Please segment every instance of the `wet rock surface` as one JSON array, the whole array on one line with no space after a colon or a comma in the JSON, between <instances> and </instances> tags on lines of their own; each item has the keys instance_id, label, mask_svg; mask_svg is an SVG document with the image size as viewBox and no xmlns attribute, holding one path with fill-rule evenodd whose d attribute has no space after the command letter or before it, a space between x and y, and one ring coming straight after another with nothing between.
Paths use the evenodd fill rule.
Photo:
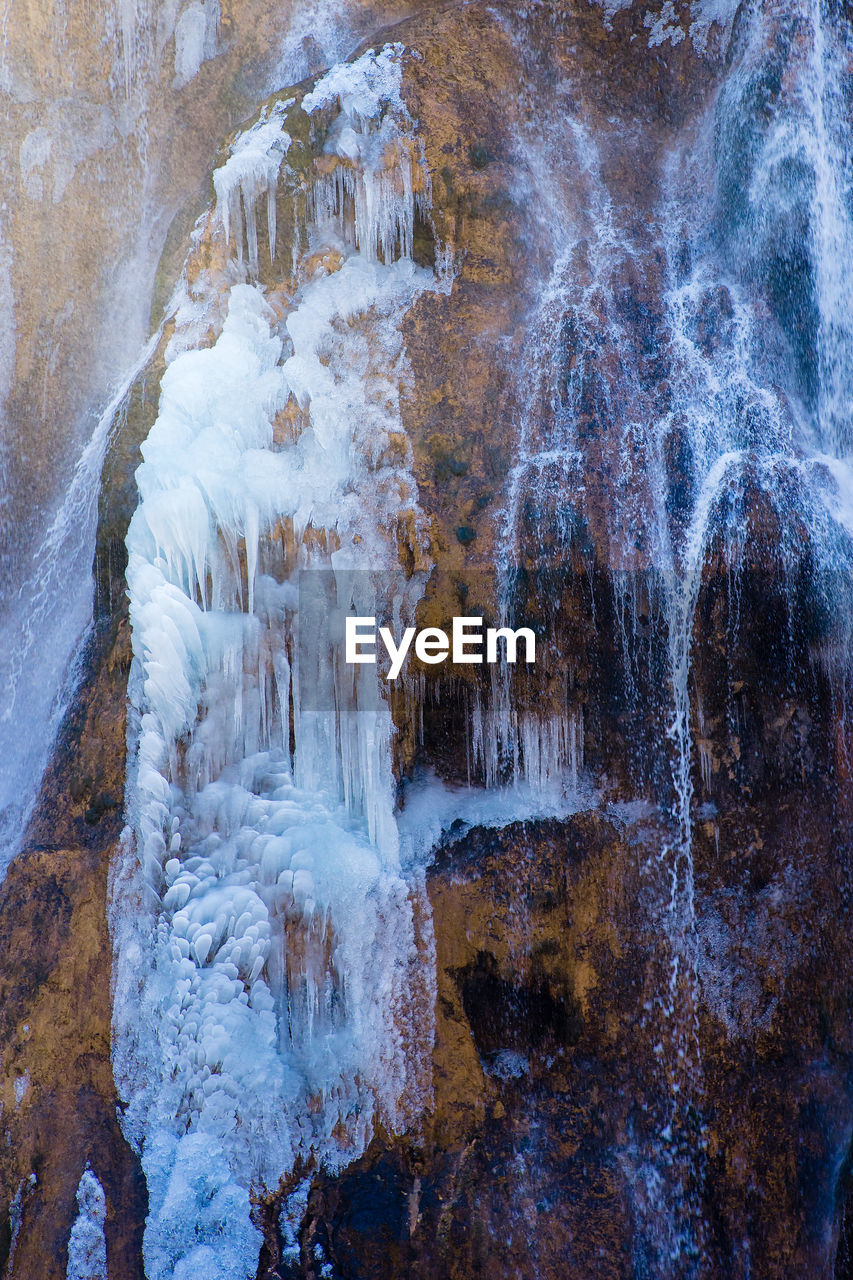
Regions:
<instances>
[{"instance_id":1,"label":"wet rock surface","mask_svg":"<svg viewBox=\"0 0 853 1280\"><path fill-rule=\"evenodd\" d=\"M667 1121L661 1100L681 1077L678 1013L691 996L686 1069L696 1107L677 1110L673 1152L691 1154L685 1195L705 1225L702 1274L723 1277L850 1277L851 1082L849 737L838 693L814 657L827 638L804 565L801 593L766 565L780 528L757 488L741 501L752 549L733 565L728 543L708 556L697 593L690 691L691 850L696 919L687 953L668 937L664 903L679 836L660 603L648 586L649 548L613 518L624 419L661 414L671 403L672 355L664 321L665 267L655 211L661 159L677 130L688 131L723 75L719 38L700 52L688 38L650 49L640 10L619 10L608 26L598 8L531 7L521 41L518 14L476 4L410 18L386 34L418 52L406 65L405 96L432 185L433 227L420 227L415 247L424 262L445 243L459 263L451 292L420 295L404 322L411 377L403 408L430 555L452 584L421 610L454 613L453 574L493 568L525 399L514 372L529 356L530 315L553 260L547 212L537 201L540 150L524 140L529 113L567 112L600 140L601 173L631 247L602 276L583 230L590 193L578 146L550 139L554 199L578 225L552 327L557 384L578 390L572 407L585 479L529 485L516 525L531 577L520 587L527 609L560 615L555 650L574 655L568 706L583 713L584 762L597 783L587 812L504 827L455 829L436 850L426 881L435 930L437 994L431 1104L416 1135L377 1133L366 1154L338 1176L302 1167L274 1194L257 1189L254 1217L264 1233L259 1278L626 1277L656 1275L641 1210L654 1197L643 1155ZM97 622L78 699L67 721L21 856L0 894L0 1217L0 1274L62 1278L78 1178L88 1160L106 1190L110 1280L141 1277L141 1239L148 1202L138 1161L121 1135L109 1056L111 1007L106 883L123 823L127 676L130 659L123 572L139 445L151 424L171 326L132 396L106 467L96 568ZM470 681L426 714L419 734L397 705L400 775L430 769L452 784L468 781ZM732 296L716 284L695 309L696 346L706 360L732 340ZM672 519L691 504L690 440L675 426L663 449ZM633 644L646 651L627 681L616 578L636 572ZM227 272L225 247L211 232L189 257L189 284L208 273L221 291ZM285 310L290 278L261 254L260 275L273 306ZM567 407L541 383L540 446ZM301 1177L312 1182L286 1233L279 1213ZM550 559L561 565L558 597L534 573ZM530 703L559 697L553 684L527 690ZM689 993L672 956L693 964ZM773 288L757 290L756 308L774 306ZM222 322L213 299L209 341Z\"/></svg>"},{"instance_id":2,"label":"wet rock surface","mask_svg":"<svg viewBox=\"0 0 853 1280\"><path fill-rule=\"evenodd\" d=\"M336 1274L357 1277L517 1275L632 1276L644 1273L625 1184L631 1173L626 1157L651 1121L659 1082L650 1010L660 989L659 940L644 918L663 832L654 813L629 821L616 813L488 831L474 829L440 852L429 878L438 956L438 1021L434 1062L434 1109L421 1136L405 1140L377 1137L367 1155L338 1179L316 1175L299 1235L300 1259L259 1274L314 1277L330 1261ZM698 1034L703 1073L702 1116L691 1139L706 1155L698 1196L710 1228L706 1246L707 1275L823 1275L833 1252L851 1124L849 986L844 975L844 929L829 931L825 921L847 919L848 835L813 791L805 791L780 810L740 805L721 822L719 853L700 839L700 983ZM766 881L731 883L728 868L748 842L764 846ZM822 856L823 832L837 830L828 864ZM835 1275L847 1275L841 1251Z\"/></svg>"}]
</instances>

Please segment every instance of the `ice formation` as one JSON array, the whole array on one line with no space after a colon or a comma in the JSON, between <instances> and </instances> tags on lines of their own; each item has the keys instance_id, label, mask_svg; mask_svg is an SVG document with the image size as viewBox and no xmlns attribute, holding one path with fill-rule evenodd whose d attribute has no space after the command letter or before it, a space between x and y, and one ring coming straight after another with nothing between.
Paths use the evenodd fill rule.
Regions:
<instances>
[{"instance_id":1,"label":"ice formation","mask_svg":"<svg viewBox=\"0 0 853 1280\"><path fill-rule=\"evenodd\" d=\"M68 1246L67 1280L107 1280L107 1260L104 1227L106 1212L105 1194L100 1182L88 1165L81 1176L76 1195L78 1214L71 1230Z\"/></svg>"},{"instance_id":2,"label":"ice formation","mask_svg":"<svg viewBox=\"0 0 853 1280\"><path fill-rule=\"evenodd\" d=\"M331 72L302 103L303 111L332 110L326 151L348 170L335 205L326 186L312 203L288 314L280 321L256 282L231 285L225 322L213 347L174 351L162 382L158 417L144 445L137 477L140 501L127 537L134 658L130 687L137 741L131 804L133 823L114 885L117 962L115 1071L128 1106L125 1129L140 1149L151 1198L144 1253L149 1280L254 1276L260 1240L249 1211L252 1188L276 1186L298 1156L336 1167L360 1153L379 1118L392 1129L416 1119L425 1098L424 1056L431 1040L430 965L417 962L430 946L417 868L401 863L391 764L392 721L371 667L349 684L327 651L306 674L300 653L298 571L313 568L330 570L331 606L346 607L363 578L352 570L399 569L397 543L402 521L420 519L398 403L407 372L399 321L418 292L446 284L410 258L414 203L407 121L400 99L401 48L389 47ZM240 201L249 231L249 271L257 268L253 202L290 181L286 106L279 106L239 137L215 181L219 214L228 237L237 236Z\"/></svg>"},{"instance_id":3,"label":"ice formation","mask_svg":"<svg viewBox=\"0 0 853 1280\"><path fill-rule=\"evenodd\" d=\"M332 69L298 105L308 116L331 115L323 151L329 162L314 175L308 191L307 220L315 227L338 228L339 236L352 240L359 255L369 262L411 258L415 212L429 208L429 184L427 172L418 170L419 183L415 186L409 115L400 95L400 45L388 45L378 53L370 51L353 64L341 64ZM265 108L257 122L234 140L228 160L214 175L217 209L228 242L234 233L239 259L243 251L242 227L245 220L249 265L256 274L258 267L256 201L265 196L270 259L274 259L277 230L276 197L279 174L292 140L285 126L285 115L296 99L278 100L269 111Z\"/></svg>"},{"instance_id":4,"label":"ice formation","mask_svg":"<svg viewBox=\"0 0 853 1280\"><path fill-rule=\"evenodd\" d=\"M276 200L278 176L291 139L284 126L286 109L294 102L290 100L277 100L269 113L265 108L258 122L237 137L225 164L214 172L214 187L217 198L217 211L229 243L233 228L240 259L243 252L243 216L245 220L250 265L256 273L258 268L256 204L259 197L266 196L267 219L270 259L274 260L276 240Z\"/></svg>"},{"instance_id":5,"label":"ice formation","mask_svg":"<svg viewBox=\"0 0 853 1280\"><path fill-rule=\"evenodd\" d=\"M734 0L694 0L685 7L689 24L689 36L698 52L704 54L708 49L710 32L715 28L718 34L717 44L723 47L723 36L727 39L738 7ZM679 44L685 36L672 0L665 0L659 10L647 10L643 15L643 26L649 30L648 42L650 49L670 39L673 44ZM613 19L622 11L633 7L635 0L598 0L599 7L604 10L604 26L609 31L613 31Z\"/></svg>"},{"instance_id":6,"label":"ice formation","mask_svg":"<svg viewBox=\"0 0 853 1280\"><path fill-rule=\"evenodd\" d=\"M218 0L194 0L182 10L175 27L175 85L180 88L194 78L203 63L216 55L220 20L220 6Z\"/></svg>"},{"instance_id":7,"label":"ice formation","mask_svg":"<svg viewBox=\"0 0 853 1280\"><path fill-rule=\"evenodd\" d=\"M302 102L303 110L311 113L340 102L340 111L325 144L326 153L340 160L313 188L312 199L315 219L320 223L345 217L350 202L354 210L354 234L357 247L371 261L379 255L387 262L398 252L404 258L412 255L415 207L428 205L428 173L421 173L426 189L415 193L411 150L403 142L397 121L409 122L408 113L400 97L399 57L403 48L388 45L379 56L359 59L355 75L342 67L334 68ZM385 109L378 129L368 125L376 116L376 104Z\"/></svg>"}]
</instances>

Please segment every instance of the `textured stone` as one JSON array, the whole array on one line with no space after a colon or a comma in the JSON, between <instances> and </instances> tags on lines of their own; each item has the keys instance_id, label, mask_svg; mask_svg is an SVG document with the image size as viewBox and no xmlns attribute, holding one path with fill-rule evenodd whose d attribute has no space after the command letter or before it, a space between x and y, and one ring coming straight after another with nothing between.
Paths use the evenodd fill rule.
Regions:
<instances>
[{"instance_id":1,"label":"textured stone","mask_svg":"<svg viewBox=\"0 0 853 1280\"><path fill-rule=\"evenodd\" d=\"M295 1267L284 1262L277 1209L305 1169L255 1205L265 1238L260 1277L320 1277L320 1255L347 1279L563 1277L582 1280L647 1274L629 1196L628 1152L654 1140L668 1083L656 1046L673 1028L659 1007L672 956L663 932L668 870L660 852L676 840L666 722L665 653L642 576L636 617L649 636L649 657L630 704L621 683L620 623L612 604L614 571L648 569L648 549L638 542L626 566L612 543L613 511L622 414L645 420L668 405L668 355L662 329L663 255L652 223L660 161L679 129L688 132L724 71L718 41L701 57L689 40L650 49L641 7L616 12L609 28L597 6L530 6L524 20L511 10L479 3L410 17L387 33L418 52L405 63L404 92L432 185L434 226L416 229L418 260L431 261L437 236L459 265L450 294L421 293L404 322L412 379L402 410L427 528L403 525L401 555L429 555L445 573L420 608L421 626L457 611L459 575L475 571L466 601L492 611L501 493L515 458L528 321L554 252L534 122L561 121L568 109L599 142L602 170L629 247L580 328L579 300L593 278L589 244L579 234L551 352L566 377L589 355L577 429L586 480L582 498L566 484L562 537L544 489L527 493L519 525L532 569L551 558L560 564L559 597L531 571L525 607L559 615L559 648L573 655L571 704L584 710L586 763L599 784L598 809L572 818L450 833L427 876L437 947L437 1029L433 1060L434 1104L417 1135L377 1134L368 1152L337 1179L315 1170ZM697 604L692 684L697 1006L693 1081L703 1114L681 1114L678 1148L700 1152L690 1193L703 1216L709 1273L722 1278L829 1276L848 1192L852 1121L849 957L850 780L837 695L810 657L822 638L807 596L799 602L793 651L783 649L783 584L760 567L779 530L757 491L747 504L754 560L740 566L737 604L744 623L732 640L732 567L722 546L709 558ZM138 1167L119 1133L109 1061L109 951L105 913L106 875L122 822L127 646L123 538L132 508L139 443L152 423L170 325L149 368L136 385L105 470L96 569L99 628L27 842L0 895L1 1211L22 1187L22 1218L11 1276L61 1276L77 1181L87 1158L105 1186L111 1280L137 1277L146 1198ZM416 734L405 699L395 703L400 774L424 765L454 783L468 779L467 689L459 682ZM581 231L588 214L575 142L552 136L547 156L555 200ZM284 315L292 292L285 243L291 211L280 201L278 259L259 268L273 308ZM208 232L187 260L190 286L206 272L225 289L224 245ZM720 341L732 303L723 286L708 295L698 338L709 351ZM687 474L676 433L666 460L674 503ZM178 234L162 264L162 284L174 277L185 246ZM564 695L547 683L527 690L530 704ZM835 1280L851 1275L849 1240L839 1253ZM296 411L276 422L277 440L296 429ZM318 159L303 138L306 173ZM208 342L223 317L212 308ZM199 181L210 156L190 167Z\"/></svg>"}]
</instances>

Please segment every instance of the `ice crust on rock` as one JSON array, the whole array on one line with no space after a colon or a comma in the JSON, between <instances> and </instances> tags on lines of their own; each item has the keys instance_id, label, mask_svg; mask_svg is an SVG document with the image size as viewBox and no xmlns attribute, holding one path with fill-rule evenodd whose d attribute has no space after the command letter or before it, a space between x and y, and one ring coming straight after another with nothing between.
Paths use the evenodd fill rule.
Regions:
<instances>
[{"instance_id":1,"label":"ice crust on rock","mask_svg":"<svg viewBox=\"0 0 853 1280\"><path fill-rule=\"evenodd\" d=\"M67 1280L107 1280L107 1262L104 1226L106 1215L106 1202L104 1192L100 1182L88 1165L81 1176L76 1195L78 1214L71 1230L68 1247Z\"/></svg>"},{"instance_id":2,"label":"ice crust on rock","mask_svg":"<svg viewBox=\"0 0 853 1280\"><path fill-rule=\"evenodd\" d=\"M218 0L192 0L181 12L175 27L175 87L182 87L195 77L204 62L216 56L218 49L218 39L221 14Z\"/></svg>"},{"instance_id":3,"label":"ice crust on rock","mask_svg":"<svg viewBox=\"0 0 853 1280\"><path fill-rule=\"evenodd\" d=\"M372 668L347 679L329 652L318 665L327 686L316 710L301 709L296 572L309 566L330 569L338 606L351 598L354 568L399 569L397 541L401 517L420 518L398 404L407 369L399 322L418 292L448 284L411 260L412 187L392 164L397 199L407 206L390 236L387 202L366 200L358 226L320 199L321 216L307 227L308 258L333 250L337 271L298 270L292 307L280 321L256 283L234 283L220 336L208 349L175 350L162 380L158 417L142 448L138 506L128 533L128 579L134 656L130 685L135 761L129 780L132 823L114 879L112 916L116 961L114 1069L127 1106L124 1129L140 1151L150 1193L144 1255L149 1280L250 1277L256 1273L260 1236L249 1215L252 1188L275 1188L299 1155L338 1168L362 1152L378 1119L393 1129L417 1119L426 1099L433 998L429 962L429 917L417 868L401 867L391 754L393 724ZM377 146L409 161L399 97L399 48L334 69L315 89L316 104L341 103L328 135L349 148L348 128L360 139L347 159L357 188ZM284 108L276 108L240 138L214 181L224 226L274 186L289 146Z\"/></svg>"}]
</instances>

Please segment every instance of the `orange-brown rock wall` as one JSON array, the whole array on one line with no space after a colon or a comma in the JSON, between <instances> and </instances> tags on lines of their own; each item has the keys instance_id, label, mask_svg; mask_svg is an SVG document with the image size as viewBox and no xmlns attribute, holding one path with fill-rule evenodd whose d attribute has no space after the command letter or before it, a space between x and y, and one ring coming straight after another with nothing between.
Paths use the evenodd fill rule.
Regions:
<instances>
[{"instance_id":1,"label":"orange-brown rock wall","mask_svg":"<svg viewBox=\"0 0 853 1280\"><path fill-rule=\"evenodd\" d=\"M632 248L595 303L595 369L577 426L588 477L583 495L566 492L577 516L569 542L547 534L546 498L532 491L520 519L525 548L563 559L560 635L577 659L571 696L584 713L585 759L599 786L596 812L448 835L427 875L436 940L437 1026L432 1065L434 1104L417 1135L378 1134L366 1155L337 1179L318 1170L301 1224L299 1264L284 1262L276 1195L258 1193L257 1217L266 1235L259 1276L320 1276L315 1245L342 1278L627 1277L650 1275L638 1237L635 1152L654 1139L665 1072L658 1046L669 1025L658 1004L672 958L661 907L676 824L668 784L673 748L665 733L664 643L653 636L632 707L624 699L620 621L613 606L612 501L617 463L615 426L603 416L595 386L619 390L626 367L646 370L623 394L639 414L660 403L666 352L643 364L660 333L663 260L652 226L661 158L679 129L688 131L724 74L719 46L700 56L688 39L651 52L639 10L618 11L609 29L596 6L531 7L524 22L514 9L474 4L409 17L390 32L419 55L406 60L405 95L432 188L432 227L421 227L416 249L426 260L439 241L457 261L452 290L420 296L404 321L411 380L402 407L426 529L424 547L450 583L463 571L481 571L488 606L506 486L528 393L516 376L530 356L531 314L553 263L553 207L576 227L578 246L567 267L570 303L590 285L588 177L572 139L531 136L531 115L554 121L567 107L600 142L601 173ZM707 1274L722 1278L830 1276L843 1212L852 1126L848 934L850 849L845 733L836 692L815 661L806 602L793 653L782 644L783 582L742 573L736 603L748 624L732 636L732 577L722 548L699 591L690 689L693 742L697 1092L703 1112L678 1138L701 1153L690 1194L703 1213ZM106 882L122 826L128 647L122 538L136 498L131 477L153 416L168 330L130 405L106 466L96 567L98 625L80 694L65 727L25 847L0 893L0 1218L20 1190L19 1234L0 1238L0 1271L11 1279L62 1276L77 1183L87 1159L105 1186L110 1280L139 1277L146 1198L138 1163L120 1133L109 1056L111 1004ZM252 93L252 49L267 50L274 14L232 15L234 52L203 71L191 111L192 145L162 106L160 182L191 194L209 170L213 139L233 125ZM451 782L464 782L469 763L463 687L415 732L398 707L401 775L426 766ZM83 229L85 204L62 273L76 292L122 250L110 227ZM21 405L33 400L41 315L55 303L38 303L21 349ZM287 249L260 273L274 307L284 311L291 287ZM187 272L224 272L224 245L210 227ZM570 370L585 336L567 324L554 351ZM62 350L88 370L90 336L79 331ZM58 408L53 391L33 448L46 448ZM772 543L772 522L758 500L749 508L754 529ZM33 261L44 259L53 229L45 222L32 242ZM639 590L638 625L648 627L654 604ZM534 576L527 604L545 608ZM179 253L170 251L162 275L174 275ZM649 568L638 543L634 567ZM543 155L551 188L543 197Z\"/></svg>"}]
</instances>

